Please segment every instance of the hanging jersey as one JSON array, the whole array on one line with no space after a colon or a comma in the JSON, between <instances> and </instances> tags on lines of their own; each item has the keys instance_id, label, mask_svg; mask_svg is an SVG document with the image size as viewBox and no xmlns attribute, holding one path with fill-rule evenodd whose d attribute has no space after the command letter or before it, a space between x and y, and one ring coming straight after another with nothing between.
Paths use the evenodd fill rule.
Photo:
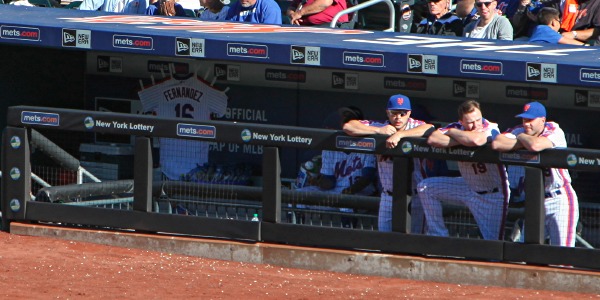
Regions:
<instances>
[{"instance_id":1,"label":"hanging jersey","mask_svg":"<svg viewBox=\"0 0 600 300\"><path fill-rule=\"evenodd\" d=\"M194 76L184 80L180 80L172 78L157 84L138 93L145 113L151 113L164 118L187 118L195 121L210 120L211 112L221 117L226 112L227 102L226 94L212 87L205 81ZM184 175L198 166L208 162L208 143L202 141L168 138L160 138L160 162L162 171L170 180L178 180Z\"/></svg>"}]
</instances>

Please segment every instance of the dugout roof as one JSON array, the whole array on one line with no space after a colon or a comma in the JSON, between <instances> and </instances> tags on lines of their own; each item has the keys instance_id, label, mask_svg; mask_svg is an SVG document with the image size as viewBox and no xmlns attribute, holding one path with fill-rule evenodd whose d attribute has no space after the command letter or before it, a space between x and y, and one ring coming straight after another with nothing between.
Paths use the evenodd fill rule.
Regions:
<instances>
[{"instance_id":1,"label":"dugout roof","mask_svg":"<svg viewBox=\"0 0 600 300\"><path fill-rule=\"evenodd\" d=\"M205 22L189 18L175 18L151 16L110 14L95 12L53 8L25 7L2 5L0 12L0 43L57 48L68 50L105 51L184 58L238 61L304 67L322 67L336 69L360 70L396 74L407 74L508 81L528 83L543 83L582 86L600 86L600 48L594 47L538 44L519 42L440 37L398 33L365 31L223 22Z\"/></svg>"}]
</instances>

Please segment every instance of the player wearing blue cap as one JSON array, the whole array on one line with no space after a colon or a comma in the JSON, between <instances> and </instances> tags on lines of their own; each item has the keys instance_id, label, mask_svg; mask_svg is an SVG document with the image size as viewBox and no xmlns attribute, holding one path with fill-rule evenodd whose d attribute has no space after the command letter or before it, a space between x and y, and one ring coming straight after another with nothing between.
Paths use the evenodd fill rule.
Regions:
<instances>
[{"instance_id":1,"label":"player wearing blue cap","mask_svg":"<svg viewBox=\"0 0 600 300\"><path fill-rule=\"evenodd\" d=\"M462 177L434 177L423 180L418 186L418 191L425 214L428 229L427 234L441 236L449 236L448 231L444 223L442 212L442 202L467 206L476 220L483 238L487 240L502 240L504 235L504 224L508 207L508 203L510 192L506 169L503 165L477 162L458 161L458 167ZM459 145L470 147L482 146L499 134L498 125L483 118L479 103L473 100L467 100L460 105L458 111L459 121L448 125L433 132L428 139L428 143L432 146L440 148L447 148Z\"/></svg>"},{"instance_id":2,"label":"player wearing blue cap","mask_svg":"<svg viewBox=\"0 0 600 300\"><path fill-rule=\"evenodd\" d=\"M389 137L386 142L386 148L395 148L402 137L420 137L433 128L433 125L411 118L411 114L412 110L410 100L407 96L400 94L391 96L388 100L386 112L388 119L384 121L358 120L353 120L344 124L343 128L346 133L353 136L360 136L374 134L388 135ZM378 155L377 160L379 177L381 181L382 189L379 211L378 228L381 231L391 231L392 212L393 170L393 158L388 156ZM424 220L421 206L418 195L414 193L411 199L411 233L422 233ZM413 190L415 190L418 183L422 180L426 173L423 169L424 168L423 159L415 158L412 182Z\"/></svg>"},{"instance_id":3,"label":"player wearing blue cap","mask_svg":"<svg viewBox=\"0 0 600 300\"><path fill-rule=\"evenodd\" d=\"M571 178L568 170L555 168L544 169L545 209L546 214L545 223L546 232L550 238L550 244L573 247L575 243L577 222L579 217L578 198L571 185ZM546 109L540 102L532 102L525 105L522 113L515 117L522 118L522 124L510 129L497 137L492 144L493 149L503 152L524 149L535 152L552 148L567 147L566 136L557 123L546 120Z\"/></svg>"}]
</instances>

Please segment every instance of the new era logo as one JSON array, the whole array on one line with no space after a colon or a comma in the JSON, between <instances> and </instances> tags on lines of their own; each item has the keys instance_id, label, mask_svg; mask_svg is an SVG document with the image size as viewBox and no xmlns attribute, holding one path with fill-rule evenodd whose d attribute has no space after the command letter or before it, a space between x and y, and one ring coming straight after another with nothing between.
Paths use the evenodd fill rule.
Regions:
<instances>
[{"instance_id":1,"label":"new era logo","mask_svg":"<svg viewBox=\"0 0 600 300\"><path fill-rule=\"evenodd\" d=\"M541 79L541 71L542 69L541 64L533 63L527 63L526 70L526 80L535 81L540 81Z\"/></svg>"},{"instance_id":2,"label":"new era logo","mask_svg":"<svg viewBox=\"0 0 600 300\"><path fill-rule=\"evenodd\" d=\"M588 104L588 91L584 90L575 90L575 103L573 103L577 106L587 106Z\"/></svg>"},{"instance_id":3,"label":"new era logo","mask_svg":"<svg viewBox=\"0 0 600 300\"><path fill-rule=\"evenodd\" d=\"M75 47L76 45L76 30L68 29L63 29L62 32L62 45L66 47Z\"/></svg>"},{"instance_id":4,"label":"new era logo","mask_svg":"<svg viewBox=\"0 0 600 300\"><path fill-rule=\"evenodd\" d=\"M176 55L183 56L189 56L190 54L190 39L186 38L176 38L176 42L175 46L176 50Z\"/></svg>"},{"instance_id":5,"label":"new era logo","mask_svg":"<svg viewBox=\"0 0 600 300\"><path fill-rule=\"evenodd\" d=\"M178 40L177 45L177 52L182 53L180 52L185 52L189 50L189 46L186 43L180 42Z\"/></svg>"},{"instance_id":6,"label":"new era logo","mask_svg":"<svg viewBox=\"0 0 600 300\"><path fill-rule=\"evenodd\" d=\"M466 86L465 88L464 83L454 83L454 88L453 93L455 96L458 95L464 95L466 92Z\"/></svg>"},{"instance_id":7,"label":"new era logo","mask_svg":"<svg viewBox=\"0 0 600 300\"><path fill-rule=\"evenodd\" d=\"M408 55L408 59L407 64L408 72L417 73L422 73L423 71L423 67L422 69L423 63L423 59L422 55Z\"/></svg>"},{"instance_id":8,"label":"new era logo","mask_svg":"<svg viewBox=\"0 0 600 300\"><path fill-rule=\"evenodd\" d=\"M417 68L421 68L422 65L421 64L418 60L410 58L409 59L409 68L413 69Z\"/></svg>"},{"instance_id":9,"label":"new era logo","mask_svg":"<svg viewBox=\"0 0 600 300\"><path fill-rule=\"evenodd\" d=\"M304 47L296 47L292 46L291 53L291 59L292 63L304 63L305 59L305 51Z\"/></svg>"},{"instance_id":10,"label":"new era logo","mask_svg":"<svg viewBox=\"0 0 600 300\"><path fill-rule=\"evenodd\" d=\"M541 72L537 69L533 67L527 67L528 77L536 77L541 75Z\"/></svg>"},{"instance_id":11,"label":"new era logo","mask_svg":"<svg viewBox=\"0 0 600 300\"><path fill-rule=\"evenodd\" d=\"M216 64L214 67L214 75L217 79L222 80L226 80L227 70L227 65Z\"/></svg>"},{"instance_id":12,"label":"new era logo","mask_svg":"<svg viewBox=\"0 0 600 300\"><path fill-rule=\"evenodd\" d=\"M63 42L64 44L71 43L75 42L75 36L67 32L63 32Z\"/></svg>"},{"instance_id":13,"label":"new era logo","mask_svg":"<svg viewBox=\"0 0 600 300\"><path fill-rule=\"evenodd\" d=\"M334 72L336 73L332 73L332 87L335 88L339 88L343 89L345 85L345 81L344 79L345 75L346 74L342 73Z\"/></svg>"}]
</instances>

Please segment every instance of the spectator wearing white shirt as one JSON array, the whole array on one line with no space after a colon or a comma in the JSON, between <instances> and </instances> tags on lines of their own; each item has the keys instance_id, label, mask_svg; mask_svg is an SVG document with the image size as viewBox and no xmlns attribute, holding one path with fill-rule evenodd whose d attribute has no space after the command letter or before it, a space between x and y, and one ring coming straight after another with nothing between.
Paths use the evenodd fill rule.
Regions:
<instances>
[{"instance_id":1,"label":"spectator wearing white shirt","mask_svg":"<svg viewBox=\"0 0 600 300\"><path fill-rule=\"evenodd\" d=\"M465 28L463 36L471 38L484 39L513 40L513 27L508 19L498 14L497 9L497 0L476 0L475 3L476 8L480 17L479 19L470 22Z\"/></svg>"}]
</instances>

